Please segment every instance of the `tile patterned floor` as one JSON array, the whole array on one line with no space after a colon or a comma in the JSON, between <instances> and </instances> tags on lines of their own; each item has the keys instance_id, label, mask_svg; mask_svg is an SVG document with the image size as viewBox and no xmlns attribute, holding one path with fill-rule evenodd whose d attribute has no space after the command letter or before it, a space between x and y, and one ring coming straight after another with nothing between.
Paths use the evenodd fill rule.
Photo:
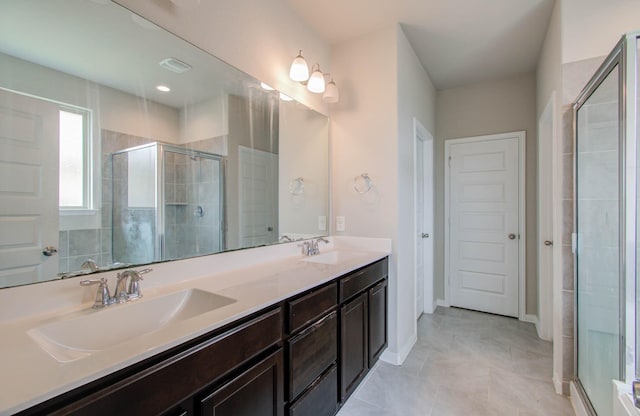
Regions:
<instances>
[{"instance_id":1,"label":"tile patterned floor","mask_svg":"<svg viewBox=\"0 0 640 416\"><path fill-rule=\"evenodd\" d=\"M538 338L534 325L513 319L454 308L440 308L432 315L423 315L418 322L418 340L402 367L380 362L339 412L338 416L567 416L575 415L567 398L555 394L552 382L552 344Z\"/></svg>"}]
</instances>

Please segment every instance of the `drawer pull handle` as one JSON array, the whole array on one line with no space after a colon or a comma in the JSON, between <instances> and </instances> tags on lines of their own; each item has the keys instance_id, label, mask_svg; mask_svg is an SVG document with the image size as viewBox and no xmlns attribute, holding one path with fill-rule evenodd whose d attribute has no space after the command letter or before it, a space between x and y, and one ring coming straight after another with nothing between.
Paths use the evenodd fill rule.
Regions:
<instances>
[{"instance_id":1,"label":"drawer pull handle","mask_svg":"<svg viewBox=\"0 0 640 416\"><path fill-rule=\"evenodd\" d=\"M303 331L294 338L296 339L301 338L305 336L311 332L317 329L324 324L324 322L336 316L338 312L334 311L319 320L314 324L308 328Z\"/></svg>"}]
</instances>

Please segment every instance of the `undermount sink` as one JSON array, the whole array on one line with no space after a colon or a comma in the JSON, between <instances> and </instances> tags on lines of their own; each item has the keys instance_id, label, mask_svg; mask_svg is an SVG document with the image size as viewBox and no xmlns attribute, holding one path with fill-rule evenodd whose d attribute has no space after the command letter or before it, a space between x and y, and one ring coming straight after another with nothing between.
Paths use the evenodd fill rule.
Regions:
<instances>
[{"instance_id":1,"label":"undermount sink","mask_svg":"<svg viewBox=\"0 0 640 416\"><path fill-rule=\"evenodd\" d=\"M77 360L127 341L138 336L158 330L172 324L203 314L236 302L234 299L197 289L189 289L153 299L120 305L114 305L104 310L90 311L85 315L51 323L29 330L28 334L37 342L39 346L59 362L68 362Z\"/></svg>"},{"instance_id":2,"label":"undermount sink","mask_svg":"<svg viewBox=\"0 0 640 416\"><path fill-rule=\"evenodd\" d=\"M322 253L317 255L309 256L302 259L302 261L306 262L324 264L335 265L341 262L345 261L349 261L353 259L361 256L365 254L365 253L354 251L332 251L330 252Z\"/></svg>"}]
</instances>

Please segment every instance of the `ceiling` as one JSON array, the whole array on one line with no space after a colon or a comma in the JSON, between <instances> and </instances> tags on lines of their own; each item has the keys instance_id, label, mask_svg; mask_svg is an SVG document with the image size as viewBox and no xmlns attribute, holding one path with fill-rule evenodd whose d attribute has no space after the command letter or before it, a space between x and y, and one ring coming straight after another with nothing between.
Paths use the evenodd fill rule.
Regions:
<instances>
[{"instance_id":1,"label":"ceiling","mask_svg":"<svg viewBox=\"0 0 640 416\"><path fill-rule=\"evenodd\" d=\"M555 0L327 0L319 1L297 0L286 0L293 9L331 46L400 22L407 37L437 89L444 89L531 72L535 70Z\"/></svg>"},{"instance_id":2,"label":"ceiling","mask_svg":"<svg viewBox=\"0 0 640 416\"><path fill-rule=\"evenodd\" d=\"M188 105L202 102L225 93L244 94L247 86L258 83L245 74L123 8L106 0L19 0L0 0L0 52L27 61L176 108L180 109ZM176 74L160 66L159 62L170 57L188 63L193 68L182 74ZM171 86L171 93L163 93L156 90L158 84ZM136 39L135 45L131 47L131 39Z\"/></svg>"}]
</instances>

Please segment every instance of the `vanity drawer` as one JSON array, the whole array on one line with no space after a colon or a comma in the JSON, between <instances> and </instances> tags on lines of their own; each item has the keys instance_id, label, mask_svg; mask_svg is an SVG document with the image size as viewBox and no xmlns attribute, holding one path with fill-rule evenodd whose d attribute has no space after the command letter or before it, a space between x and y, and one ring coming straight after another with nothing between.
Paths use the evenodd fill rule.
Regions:
<instances>
[{"instance_id":1,"label":"vanity drawer","mask_svg":"<svg viewBox=\"0 0 640 416\"><path fill-rule=\"evenodd\" d=\"M308 389L295 403L290 406L288 416L332 416L336 413L338 401L337 387L338 379L337 368L334 364L327 372Z\"/></svg>"},{"instance_id":2,"label":"vanity drawer","mask_svg":"<svg viewBox=\"0 0 640 416\"><path fill-rule=\"evenodd\" d=\"M288 318L288 332L291 334L328 312L337 305L337 283L334 283L315 290L297 299L287 302Z\"/></svg>"},{"instance_id":3,"label":"vanity drawer","mask_svg":"<svg viewBox=\"0 0 640 416\"><path fill-rule=\"evenodd\" d=\"M289 383L288 399L292 400L301 393L332 364L337 360L337 312L334 311L321 319L315 324L288 341Z\"/></svg>"},{"instance_id":4,"label":"vanity drawer","mask_svg":"<svg viewBox=\"0 0 640 416\"><path fill-rule=\"evenodd\" d=\"M340 280L340 304L346 301L377 282L387 276L388 272L388 259L386 258L363 268L341 279Z\"/></svg>"}]
</instances>

